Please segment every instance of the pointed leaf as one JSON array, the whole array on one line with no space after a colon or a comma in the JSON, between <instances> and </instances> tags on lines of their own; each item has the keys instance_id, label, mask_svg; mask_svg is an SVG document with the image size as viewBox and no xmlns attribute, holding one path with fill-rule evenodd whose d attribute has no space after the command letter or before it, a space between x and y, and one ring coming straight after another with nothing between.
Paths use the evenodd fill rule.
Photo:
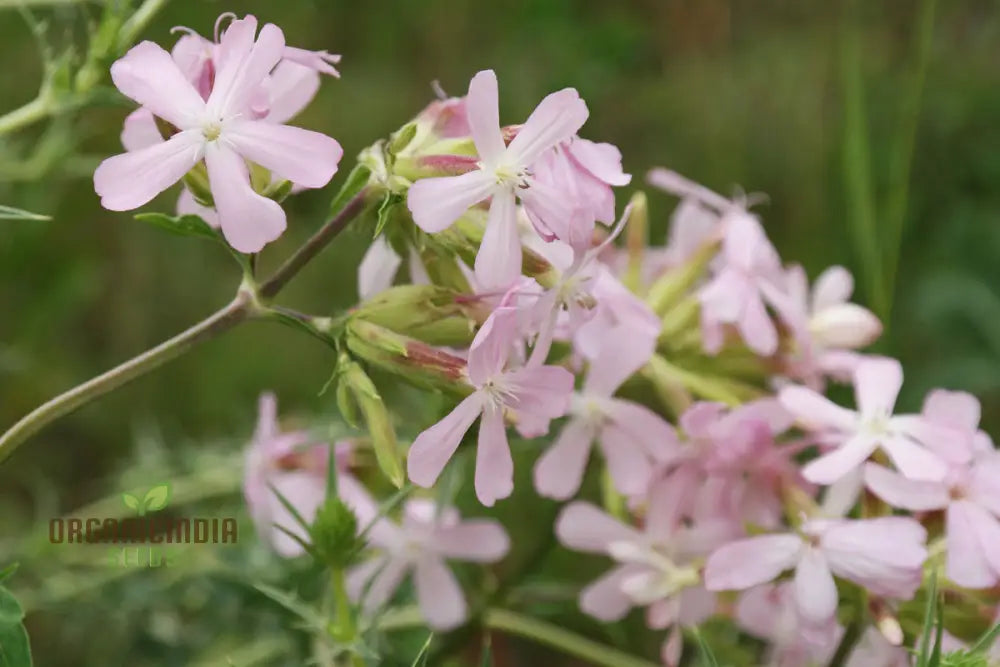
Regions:
<instances>
[{"instance_id":1,"label":"pointed leaf","mask_svg":"<svg viewBox=\"0 0 1000 667\"><path fill-rule=\"evenodd\" d=\"M200 237L217 241L221 241L220 233L206 222L199 216L191 214L179 216L172 216L161 213L143 213L133 216L136 220L147 223L179 236Z\"/></svg>"},{"instance_id":2,"label":"pointed leaf","mask_svg":"<svg viewBox=\"0 0 1000 667\"><path fill-rule=\"evenodd\" d=\"M33 221L48 221L52 219L51 216L39 214L8 206L0 205L0 220Z\"/></svg>"},{"instance_id":3,"label":"pointed leaf","mask_svg":"<svg viewBox=\"0 0 1000 667\"><path fill-rule=\"evenodd\" d=\"M389 220L393 209L404 200L402 195L390 192L384 198L377 212L377 222L374 234L377 238L382 232Z\"/></svg>"},{"instance_id":4,"label":"pointed leaf","mask_svg":"<svg viewBox=\"0 0 1000 667\"><path fill-rule=\"evenodd\" d=\"M166 506L169 500L170 494L170 486L168 482L154 487L147 492L143 500L146 511L154 511L159 510Z\"/></svg>"},{"instance_id":5,"label":"pointed leaf","mask_svg":"<svg viewBox=\"0 0 1000 667\"><path fill-rule=\"evenodd\" d=\"M426 667L428 658L429 648L434 637L434 633L430 633L422 647L412 663L410 667Z\"/></svg>"},{"instance_id":6,"label":"pointed leaf","mask_svg":"<svg viewBox=\"0 0 1000 667\"><path fill-rule=\"evenodd\" d=\"M340 190L331 202L330 211L330 217L337 215L368 183L371 173L369 168L361 164L357 164L352 170Z\"/></svg>"},{"instance_id":7,"label":"pointed leaf","mask_svg":"<svg viewBox=\"0 0 1000 667\"><path fill-rule=\"evenodd\" d=\"M140 507L139 500L134 496L128 493L122 493L122 499L125 506L133 510L138 511Z\"/></svg>"}]
</instances>

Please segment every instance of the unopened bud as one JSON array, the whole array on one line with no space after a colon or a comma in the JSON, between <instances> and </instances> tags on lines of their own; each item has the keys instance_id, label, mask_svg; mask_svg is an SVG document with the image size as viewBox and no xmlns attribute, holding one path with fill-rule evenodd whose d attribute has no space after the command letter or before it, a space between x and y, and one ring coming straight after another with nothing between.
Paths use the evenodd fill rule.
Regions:
<instances>
[{"instance_id":1,"label":"unopened bud","mask_svg":"<svg viewBox=\"0 0 1000 667\"><path fill-rule=\"evenodd\" d=\"M357 363L347 360L338 371L341 375L341 383L349 389L363 417L371 439L373 450L380 468L393 485L400 489L405 480L397 439L388 411L379 393L369 377Z\"/></svg>"},{"instance_id":2,"label":"unopened bud","mask_svg":"<svg viewBox=\"0 0 1000 667\"><path fill-rule=\"evenodd\" d=\"M704 273L709 263L715 256L719 246L718 241L711 241L704 244L685 262L669 270L657 279L650 288L646 300L648 305L658 314L663 315L683 298Z\"/></svg>"},{"instance_id":3,"label":"unopened bud","mask_svg":"<svg viewBox=\"0 0 1000 667\"><path fill-rule=\"evenodd\" d=\"M432 344L464 346L470 343L474 334L475 323L464 314L461 304L456 301L456 294L448 289L434 285L401 285L392 287L371 298L354 311L355 317Z\"/></svg>"},{"instance_id":4,"label":"unopened bud","mask_svg":"<svg viewBox=\"0 0 1000 667\"><path fill-rule=\"evenodd\" d=\"M821 345L828 347L854 349L866 346L878 338L882 331L882 325L879 319L870 311L856 304L844 303L826 308L813 315L809 322L810 332Z\"/></svg>"},{"instance_id":5,"label":"unopened bud","mask_svg":"<svg viewBox=\"0 0 1000 667\"><path fill-rule=\"evenodd\" d=\"M326 566L336 569L342 569L348 566L358 547L357 515L338 497L332 496L319 508L310 529L310 539L315 556Z\"/></svg>"},{"instance_id":6,"label":"unopened bud","mask_svg":"<svg viewBox=\"0 0 1000 667\"><path fill-rule=\"evenodd\" d=\"M629 201L629 217L627 222L625 243L628 257L628 263L623 282L632 292L638 292L642 286L642 278L641 271L643 255L648 239L648 202L645 193L638 190Z\"/></svg>"}]
</instances>

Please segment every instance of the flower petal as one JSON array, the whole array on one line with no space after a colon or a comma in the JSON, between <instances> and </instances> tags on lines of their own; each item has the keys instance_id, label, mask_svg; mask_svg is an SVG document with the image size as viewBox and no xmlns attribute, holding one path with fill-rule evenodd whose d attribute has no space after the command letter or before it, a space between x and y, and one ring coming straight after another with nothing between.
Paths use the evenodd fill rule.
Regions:
<instances>
[{"instance_id":1,"label":"flower petal","mask_svg":"<svg viewBox=\"0 0 1000 667\"><path fill-rule=\"evenodd\" d=\"M415 223L424 231L430 233L440 232L449 227L472 206L488 198L495 188L495 180L484 170L475 170L456 176L425 178L421 179L411 185L407 194L407 204Z\"/></svg>"},{"instance_id":2,"label":"flower petal","mask_svg":"<svg viewBox=\"0 0 1000 667\"><path fill-rule=\"evenodd\" d=\"M641 494L646 491L652 472L652 464L641 446L624 430L612 425L605 425L599 437L599 444L605 460L609 474L617 490L624 495L629 496Z\"/></svg>"},{"instance_id":3,"label":"flower petal","mask_svg":"<svg viewBox=\"0 0 1000 667\"><path fill-rule=\"evenodd\" d=\"M191 128L204 113L205 103L190 82L186 79L169 53L153 42L143 41L135 46L111 66L111 77L118 90L154 114L183 130Z\"/></svg>"},{"instance_id":4,"label":"flower petal","mask_svg":"<svg viewBox=\"0 0 1000 667\"><path fill-rule=\"evenodd\" d=\"M624 617L632 606L632 601L623 591L624 582L642 570L640 566L630 564L614 568L607 573L584 588L581 592L579 600L580 607L583 612L605 622L614 622Z\"/></svg>"},{"instance_id":5,"label":"flower petal","mask_svg":"<svg viewBox=\"0 0 1000 667\"><path fill-rule=\"evenodd\" d=\"M203 141L199 131L186 131L174 135L169 140L152 145L146 148L117 155L106 159L99 165L94 174L94 186L104 208L116 211L132 210L146 204L161 192L178 181L198 162Z\"/></svg>"},{"instance_id":6,"label":"flower petal","mask_svg":"<svg viewBox=\"0 0 1000 667\"><path fill-rule=\"evenodd\" d=\"M1000 528L997 524L997 520L969 501L957 501L948 506L946 516L946 540L947 552L946 575L959 586L976 589L992 587L996 582L998 577L991 565L987 555L990 551L997 552L1000 548Z\"/></svg>"},{"instance_id":7,"label":"flower petal","mask_svg":"<svg viewBox=\"0 0 1000 667\"><path fill-rule=\"evenodd\" d=\"M534 482L536 490L540 495L559 500L566 500L579 490L589 456L594 435L593 427L585 419L570 419L563 428L559 436L538 460L534 469Z\"/></svg>"},{"instance_id":8,"label":"flower petal","mask_svg":"<svg viewBox=\"0 0 1000 667\"><path fill-rule=\"evenodd\" d=\"M508 360L512 347L518 339L518 310L513 307L498 307L490 315L477 332L470 346L468 357L468 372L470 380L476 387L481 386L502 372Z\"/></svg>"},{"instance_id":9,"label":"flower petal","mask_svg":"<svg viewBox=\"0 0 1000 667\"><path fill-rule=\"evenodd\" d=\"M614 186L620 186L629 185L632 176L623 172L622 167L622 156L620 150L615 146L609 143L598 143L577 137L568 144L568 151L576 162L592 175L604 183Z\"/></svg>"},{"instance_id":10,"label":"flower petal","mask_svg":"<svg viewBox=\"0 0 1000 667\"><path fill-rule=\"evenodd\" d=\"M836 612L838 600L838 595L834 580L823 555L817 548L807 548L803 552L795 571L794 583L795 597L799 611L808 622L820 624L831 619Z\"/></svg>"},{"instance_id":11,"label":"flower petal","mask_svg":"<svg viewBox=\"0 0 1000 667\"><path fill-rule=\"evenodd\" d=\"M548 95L542 100L522 126L508 147L508 154L517 165L529 165L545 151L573 136L585 122L589 114L588 108L575 89L567 88Z\"/></svg>"},{"instance_id":12,"label":"flower petal","mask_svg":"<svg viewBox=\"0 0 1000 667\"><path fill-rule=\"evenodd\" d=\"M506 404L517 412L550 419L554 419L565 415L570 407L574 381L574 375L565 368L554 366L535 366L521 368L505 373L503 377L511 389L512 396Z\"/></svg>"},{"instance_id":13,"label":"flower petal","mask_svg":"<svg viewBox=\"0 0 1000 667\"><path fill-rule=\"evenodd\" d=\"M803 542L798 536L785 534L754 537L729 543L721 547L711 554L706 563L705 572L705 588L711 591L732 590L741 590L773 580L783 571L794 567L799 560L803 549Z\"/></svg>"},{"instance_id":14,"label":"flower petal","mask_svg":"<svg viewBox=\"0 0 1000 667\"><path fill-rule=\"evenodd\" d=\"M862 360L855 371L854 376L855 395L859 413L866 414L891 414L903 380L903 373L901 365L897 360L885 357L870 357Z\"/></svg>"},{"instance_id":15,"label":"flower petal","mask_svg":"<svg viewBox=\"0 0 1000 667\"><path fill-rule=\"evenodd\" d=\"M413 483L423 487L432 486L458 447L462 439L482 410L481 396L474 394L465 399L448 415L432 426L420 433L410 446L407 461L408 476Z\"/></svg>"},{"instance_id":16,"label":"flower petal","mask_svg":"<svg viewBox=\"0 0 1000 667\"><path fill-rule=\"evenodd\" d=\"M440 631L449 630L461 624L466 615L466 603L460 586L452 573L441 559L426 556L417 563L414 577L417 599L422 613L430 628Z\"/></svg>"},{"instance_id":17,"label":"flower petal","mask_svg":"<svg viewBox=\"0 0 1000 667\"><path fill-rule=\"evenodd\" d=\"M218 215L214 208L209 208L198 203L191 191L186 188L182 189L177 201L176 208L178 216L189 215L195 215L202 218L211 228L219 229L219 224Z\"/></svg>"},{"instance_id":18,"label":"flower petal","mask_svg":"<svg viewBox=\"0 0 1000 667\"><path fill-rule=\"evenodd\" d=\"M640 541L641 537L635 529L626 525L589 502L575 501L562 508L555 524L555 534L562 544L574 550L598 553L606 553L610 544L614 542L625 542Z\"/></svg>"},{"instance_id":19,"label":"flower petal","mask_svg":"<svg viewBox=\"0 0 1000 667\"><path fill-rule=\"evenodd\" d=\"M877 442L863 433L852 437L835 449L811 461L802 468L803 477L810 482L827 485L832 484L860 466L876 450Z\"/></svg>"},{"instance_id":20,"label":"flower petal","mask_svg":"<svg viewBox=\"0 0 1000 667\"><path fill-rule=\"evenodd\" d=\"M396 253L384 235L376 238L368 248L358 268L358 289L361 300L365 301L391 287L403 259Z\"/></svg>"},{"instance_id":21,"label":"flower petal","mask_svg":"<svg viewBox=\"0 0 1000 667\"><path fill-rule=\"evenodd\" d=\"M604 340L596 356L590 360L589 369L584 385L584 393L588 395L611 396L631 376L649 361L655 348L655 340L650 337L639 337L635 339L620 338Z\"/></svg>"},{"instance_id":22,"label":"flower petal","mask_svg":"<svg viewBox=\"0 0 1000 667\"><path fill-rule=\"evenodd\" d=\"M815 430L827 428L831 428L841 431L853 431L857 418L855 413L836 404L814 390L800 386L795 385L782 388L777 396L781 403L796 419L799 423L809 429Z\"/></svg>"},{"instance_id":23,"label":"flower petal","mask_svg":"<svg viewBox=\"0 0 1000 667\"><path fill-rule=\"evenodd\" d=\"M480 157L485 164L494 165L506 149L500 128L497 78L494 70L485 70L477 73L470 82L466 102L466 114L472 137Z\"/></svg>"},{"instance_id":24,"label":"flower petal","mask_svg":"<svg viewBox=\"0 0 1000 667\"><path fill-rule=\"evenodd\" d=\"M228 27L220 40L215 81L212 92L207 101L207 106L211 113L220 117L227 117L247 111L253 98L259 91L265 78L281 60L285 45L283 32L274 24L264 24L255 43L254 38L257 22L253 16L240 20L234 20Z\"/></svg>"},{"instance_id":25,"label":"flower petal","mask_svg":"<svg viewBox=\"0 0 1000 667\"><path fill-rule=\"evenodd\" d=\"M502 559L509 550L510 542L508 535L500 523L490 519L473 519L463 521L456 525L437 527L433 533L431 545L436 552L448 558L468 561L489 563Z\"/></svg>"},{"instance_id":26,"label":"flower petal","mask_svg":"<svg viewBox=\"0 0 1000 667\"><path fill-rule=\"evenodd\" d=\"M817 278L812 289L811 308L813 312L818 312L840 304L846 303L852 294L854 287L853 275L844 267L835 265L824 270Z\"/></svg>"},{"instance_id":27,"label":"flower petal","mask_svg":"<svg viewBox=\"0 0 1000 667\"><path fill-rule=\"evenodd\" d=\"M343 150L336 140L323 134L295 127L263 121L241 121L226 125L223 136L245 158L298 185L309 188L319 188L325 186L336 172Z\"/></svg>"},{"instance_id":28,"label":"flower petal","mask_svg":"<svg viewBox=\"0 0 1000 667\"><path fill-rule=\"evenodd\" d=\"M933 482L912 480L877 464L867 463L864 469L864 480L867 488L892 507L914 511L924 511L945 508L949 502L948 488L942 484Z\"/></svg>"},{"instance_id":29,"label":"flower petal","mask_svg":"<svg viewBox=\"0 0 1000 667\"><path fill-rule=\"evenodd\" d=\"M128 151L137 151L160 143L164 140L156 124L155 117L146 107L141 107L128 115L125 119L120 137L123 147Z\"/></svg>"},{"instance_id":30,"label":"flower petal","mask_svg":"<svg viewBox=\"0 0 1000 667\"><path fill-rule=\"evenodd\" d=\"M825 555L830 570L838 576L848 579L869 589L876 594L908 600L920 585L922 577L922 565L928 554L924 545L926 530L912 518L896 517L882 517L862 520L845 520L832 525L820 536L820 547Z\"/></svg>"},{"instance_id":31,"label":"flower petal","mask_svg":"<svg viewBox=\"0 0 1000 667\"><path fill-rule=\"evenodd\" d=\"M320 86L320 73L311 68L288 60L282 60L264 81L269 101L269 109L265 120L271 123L284 124L302 111L314 97Z\"/></svg>"},{"instance_id":32,"label":"flower petal","mask_svg":"<svg viewBox=\"0 0 1000 667\"><path fill-rule=\"evenodd\" d=\"M475 261L475 275L482 288L507 288L521 275L522 265L522 254L516 219L515 198L512 192L504 190L493 195L485 231Z\"/></svg>"},{"instance_id":33,"label":"flower petal","mask_svg":"<svg viewBox=\"0 0 1000 667\"><path fill-rule=\"evenodd\" d=\"M652 460L663 463L673 460L681 453L679 440L673 426L659 415L643 405L620 399L611 399L606 402L605 409L609 419L613 421L615 426L641 447Z\"/></svg>"},{"instance_id":34,"label":"flower petal","mask_svg":"<svg viewBox=\"0 0 1000 667\"><path fill-rule=\"evenodd\" d=\"M286 227L285 213L279 204L254 192L250 184L248 168L242 158L231 150L213 142L207 148L205 157L212 194L219 216L220 225L227 242L236 250L246 253L259 252L264 246L280 237Z\"/></svg>"},{"instance_id":35,"label":"flower petal","mask_svg":"<svg viewBox=\"0 0 1000 667\"><path fill-rule=\"evenodd\" d=\"M944 479L948 470L947 466L943 460L932 452L906 437L902 436L889 436L880 441L881 447L888 455L892 462L903 475L915 480L940 481Z\"/></svg>"},{"instance_id":36,"label":"flower petal","mask_svg":"<svg viewBox=\"0 0 1000 667\"><path fill-rule=\"evenodd\" d=\"M386 605L399 587L409 570L409 564L405 560L394 558L386 558L381 560L379 569L374 574L369 587L366 592L362 585L359 595L362 602L362 608L367 615L372 615Z\"/></svg>"},{"instance_id":37,"label":"flower petal","mask_svg":"<svg viewBox=\"0 0 1000 667\"><path fill-rule=\"evenodd\" d=\"M486 506L493 506L496 500L508 497L513 492L513 462L507 438L503 415L500 410L492 406L487 406L484 411L479 430L474 481L477 498Z\"/></svg>"}]
</instances>

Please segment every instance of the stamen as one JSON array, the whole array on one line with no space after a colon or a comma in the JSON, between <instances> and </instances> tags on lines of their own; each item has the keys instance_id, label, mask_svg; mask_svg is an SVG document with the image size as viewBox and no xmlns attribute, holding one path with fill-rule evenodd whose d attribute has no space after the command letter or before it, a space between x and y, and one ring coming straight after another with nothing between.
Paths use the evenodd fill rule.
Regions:
<instances>
[{"instance_id":1,"label":"stamen","mask_svg":"<svg viewBox=\"0 0 1000 667\"><path fill-rule=\"evenodd\" d=\"M214 40L217 44L220 40L220 30L222 22L226 19L236 20L237 18L236 14L232 12L225 12L219 16L215 24L214 29Z\"/></svg>"}]
</instances>

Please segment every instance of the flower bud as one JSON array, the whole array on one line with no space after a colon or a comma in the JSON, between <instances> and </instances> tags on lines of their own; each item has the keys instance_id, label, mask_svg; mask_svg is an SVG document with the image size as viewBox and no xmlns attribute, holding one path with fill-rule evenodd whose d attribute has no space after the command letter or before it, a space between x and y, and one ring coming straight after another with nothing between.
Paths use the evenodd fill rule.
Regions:
<instances>
[{"instance_id":1,"label":"flower bud","mask_svg":"<svg viewBox=\"0 0 1000 667\"><path fill-rule=\"evenodd\" d=\"M209 184L207 172L204 162L199 162L196 166L187 172L183 177L183 181L188 190L192 193L197 203L206 207L214 207L214 201Z\"/></svg>"},{"instance_id":2,"label":"flower bud","mask_svg":"<svg viewBox=\"0 0 1000 667\"><path fill-rule=\"evenodd\" d=\"M709 263L715 256L719 246L718 241L711 241L704 244L685 262L667 271L656 280L650 288L646 300L648 305L658 314L662 315L679 302L703 274Z\"/></svg>"},{"instance_id":3,"label":"flower bud","mask_svg":"<svg viewBox=\"0 0 1000 667\"><path fill-rule=\"evenodd\" d=\"M340 383L348 388L363 417L372 442L372 447L381 470L397 488L401 488L405 480L402 463L395 432L387 409L375 386L360 365L351 360L342 358L338 372L340 376Z\"/></svg>"},{"instance_id":4,"label":"flower bud","mask_svg":"<svg viewBox=\"0 0 1000 667\"><path fill-rule=\"evenodd\" d=\"M642 281L641 271L643 255L648 239L648 202L645 193L641 191L637 191L630 200L625 242L628 260L627 267L623 282L631 291L636 292L640 289Z\"/></svg>"},{"instance_id":5,"label":"flower bud","mask_svg":"<svg viewBox=\"0 0 1000 667\"><path fill-rule=\"evenodd\" d=\"M461 396L467 395L473 391L466 378L466 364L463 359L439 350L420 341L396 333L367 321L353 317L347 324L346 342L349 350L358 357L416 385L437 389L442 389Z\"/></svg>"},{"instance_id":6,"label":"flower bud","mask_svg":"<svg viewBox=\"0 0 1000 667\"><path fill-rule=\"evenodd\" d=\"M316 557L322 564L335 569L342 569L348 566L358 547L357 517L349 506L336 496L331 496L318 509L314 520L310 528L310 540Z\"/></svg>"},{"instance_id":7,"label":"flower bud","mask_svg":"<svg viewBox=\"0 0 1000 667\"><path fill-rule=\"evenodd\" d=\"M433 285L402 285L389 288L364 303L354 311L354 316L358 318L431 344L464 346L470 343L474 334L475 323L464 314L461 304L455 300L456 294L448 289Z\"/></svg>"},{"instance_id":8,"label":"flower bud","mask_svg":"<svg viewBox=\"0 0 1000 667\"><path fill-rule=\"evenodd\" d=\"M866 346L878 338L882 331L882 323L871 311L852 303L842 303L824 309L812 315L808 327L818 343L826 347L855 349Z\"/></svg>"}]
</instances>

